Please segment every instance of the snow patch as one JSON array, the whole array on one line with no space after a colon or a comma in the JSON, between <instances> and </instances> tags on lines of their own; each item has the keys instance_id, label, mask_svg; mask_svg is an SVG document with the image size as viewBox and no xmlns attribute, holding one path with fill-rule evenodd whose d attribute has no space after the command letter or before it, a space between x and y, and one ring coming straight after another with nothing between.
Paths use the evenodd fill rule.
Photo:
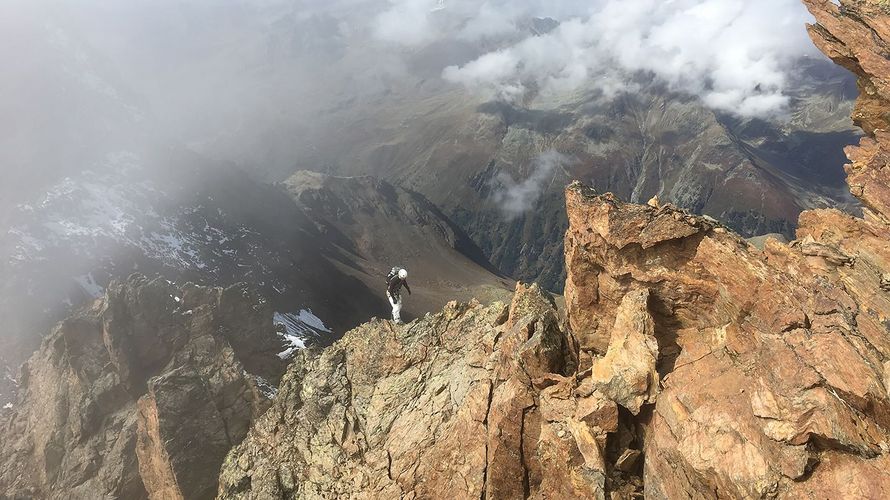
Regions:
<instances>
[{"instance_id":1,"label":"snow patch","mask_svg":"<svg viewBox=\"0 0 890 500\"><path fill-rule=\"evenodd\" d=\"M322 320L313 314L311 310L303 309L296 313L274 313L273 318L273 323L283 325L286 331L279 333L286 343L287 348L278 354L281 359L289 359L297 349L305 349L305 341L307 337L316 336L320 333L331 333L330 329L326 327Z\"/></svg>"},{"instance_id":2,"label":"snow patch","mask_svg":"<svg viewBox=\"0 0 890 500\"><path fill-rule=\"evenodd\" d=\"M316 330L321 331L327 333L331 333L331 330L324 325L323 321L312 313L311 309L300 310L298 314L300 321L308 325Z\"/></svg>"},{"instance_id":3,"label":"snow patch","mask_svg":"<svg viewBox=\"0 0 890 500\"><path fill-rule=\"evenodd\" d=\"M84 292L88 294L91 298L96 299L103 296L105 292L103 287L97 284L91 273L80 276L74 278L74 279Z\"/></svg>"},{"instance_id":4,"label":"snow patch","mask_svg":"<svg viewBox=\"0 0 890 500\"><path fill-rule=\"evenodd\" d=\"M3 406L3 409L11 409L13 407L13 403L8 403Z\"/></svg>"},{"instance_id":5,"label":"snow patch","mask_svg":"<svg viewBox=\"0 0 890 500\"><path fill-rule=\"evenodd\" d=\"M278 388L273 385L267 380L260 376L256 375L254 377L256 385L259 390L265 397L269 399L273 399L277 396Z\"/></svg>"}]
</instances>

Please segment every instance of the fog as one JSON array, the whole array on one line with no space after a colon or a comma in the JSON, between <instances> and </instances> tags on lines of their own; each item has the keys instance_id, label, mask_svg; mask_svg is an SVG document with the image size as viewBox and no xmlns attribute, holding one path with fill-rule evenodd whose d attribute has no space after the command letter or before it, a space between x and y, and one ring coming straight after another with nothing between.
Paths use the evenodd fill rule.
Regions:
<instances>
[{"instance_id":1,"label":"fog","mask_svg":"<svg viewBox=\"0 0 890 500\"><path fill-rule=\"evenodd\" d=\"M298 0L82 1L12 0L0 4L0 55L5 63L0 83L0 151L7 201L63 172L75 171L112 152L150 149L176 143L216 160L234 162L268 179L280 178L297 167L311 168L312 137L336 137L337 126L323 119L331 110L351 106L360 114L362 103L387 98L411 99L402 91L422 82L429 88L461 87L478 98L524 103L536 95L565 92L593 84L606 98L635 90L630 77L644 71L679 91L699 96L710 107L747 117L776 115L787 105L787 76L797 58L815 54L802 26L809 18L797 0L593 0L486 0Z\"/></svg>"},{"instance_id":2,"label":"fog","mask_svg":"<svg viewBox=\"0 0 890 500\"><path fill-rule=\"evenodd\" d=\"M545 184L553 179L553 174L556 169L565 167L571 163L571 158L554 150L548 150L534 158L530 166L528 177L521 181L517 181L502 171L496 178L496 183L492 195L492 200L501 210L508 219L514 219L535 206L545 190Z\"/></svg>"}]
</instances>

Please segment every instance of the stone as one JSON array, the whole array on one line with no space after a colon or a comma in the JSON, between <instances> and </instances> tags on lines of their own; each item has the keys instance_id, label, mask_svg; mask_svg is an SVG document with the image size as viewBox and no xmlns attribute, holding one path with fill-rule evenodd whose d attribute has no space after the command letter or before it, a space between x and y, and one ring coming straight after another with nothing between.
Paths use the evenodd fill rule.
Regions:
<instances>
[{"instance_id":1,"label":"stone","mask_svg":"<svg viewBox=\"0 0 890 500\"><path fill-rule=\"evenodd\" d=\"M636 290L627 293L622 299L617 311L608 349L604 357L593 362L590 378L593 388L629 410L634 414L638 414L643 404L653 403L659 392L659 375L656 369L656 363L658 356L658 344L654 334L654 322L648 311L649 292L645 290Z\"/></svg>"},{"instance_id":2,"label":"stone","mask_svg":"<svg viewBox=\"0 0 890 500\"><path fill-rule=\"evenodd\" d=\"M647 203L647 205L654 208L659 208L659 200L657 195L654 195Z\"/></svg>"},{"instance_id":3,"label":"stone","mask_svg":"<svg viewBox=\"0 0 890 500\"><path fill-rule=\"evenodd\" d=\"M636 466L641 454L641 450L627 449L619 457L615 464L615 468L623 472L632 472Z\"/></svg>"}]
</instances>

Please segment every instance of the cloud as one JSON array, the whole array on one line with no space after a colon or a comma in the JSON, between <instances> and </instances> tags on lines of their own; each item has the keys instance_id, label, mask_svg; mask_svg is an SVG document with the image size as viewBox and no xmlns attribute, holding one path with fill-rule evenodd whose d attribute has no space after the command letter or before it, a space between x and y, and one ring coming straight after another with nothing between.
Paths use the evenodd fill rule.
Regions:
<instances>
[{"instance_id":1,"label":"cloud","mask_svg":"<svg viewBox=\"0 0 890 500\"><path fill-rule=\"evenodd\" d=\"M557 168L561 168L570 162L568 157L554 150L549 150L534 158L531 167L531 173L525 180L517 181L504 172L500 172L495 179L495 183L498 187L493 193L491 199L509 220L515 218L532 209L544 191L545 185L552 177Z\"/></svg>"},{"instance_id":2,"label":"cloud","mask_svg":"<svg viewBox=\"0 0 890 500\"><path fill-rule=\"evenodd\" d=\"M411 105L444 88L431 74L508 102L524 102L539 94L597 90L607 98L635 90L638 72L653 74L676 90L697 95L709 106L747 116L767 116L784 108L789 69L800 54L815 53L802 26L808 16L796 0L192 0L185 2L90 0L8 0L0 3L0 58L5 61L0 86L0 106L7 120L0 120L0 164L6 165L0 189L0 205L56 175L81 168L113 151L157 148L157 144L181 144L215 160L239 163L267 179L277 180L291 171L296 160L305 165L337 161L340 150L329 145L347 123L395 105ZM549 99L550 106L565 100Z\"/></svg>"},{"instance_id":3,"label":"cloud","mask_svg":"<svg viewBox=\"0 0 890 500\"><path fill-rule=\"evenodd\" d=\"M377 39L409 46L416 46L437 40L448 39L467 41L477 41L491 39L516 33L531 18L546 12L551 16L566 18L582 14L587 10L587 2L578 0L388 0L388 5L372 19L372 30Z\"/></svg>"},{"instance_id":4,"label":"cloud","mask_svg":"<svg viewBox=\"0 0 890 500\"><path fill-rule=\"evenodd\" d=\"M436 0L413 0L395 2L391 7L379 15L375 20L374 31L375 36L380 40L398 43L406 45L415 45L430 41L437 36L432 28L430 16L436 5Z\"/></svg>"},{"instance_id":5,"label":"cloud","mask_svg":"<svg viewBox=\"0 0 890 500\"><path fill-rule=\"evenodd\" d=\"M798 0L595 0L588 2L489 1L485 2L421 0L401 0L375 20L388 40L414 45L441 38L481 39L505 35L511 28L515 41L465 63L445 68L442 74L445 79L506 100L518 100L531 90L558 93L590 86L610 95L623 91L635 74L650 73L676 90L698 96L710 107L742 116L768 116L782 112L789 100L785 94L791 69L799 57L817 55L802 26L811 18ZM559 27L549 33L534 35L521 24L533 17L550 16L560 21ZM405 21L397 25L386 21L395 15Z\"/></svg>"}]
</instances>

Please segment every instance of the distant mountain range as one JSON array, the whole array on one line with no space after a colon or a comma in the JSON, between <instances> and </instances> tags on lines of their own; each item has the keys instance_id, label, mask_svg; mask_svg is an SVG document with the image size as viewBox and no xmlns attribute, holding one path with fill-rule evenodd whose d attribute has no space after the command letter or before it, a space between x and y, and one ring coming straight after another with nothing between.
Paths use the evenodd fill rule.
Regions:
<instances>
[{"instance_id":1,"label":"distant mountain range","mask_svg":"<svg viewBox=\"0 0 890 500\"><path fill-rule=\"evenodd\" d=\"M677 94L656 83L640 79L640 92L604 102L595 91L575 93L555 102L533 101L523 105L480 101L460 90L422 87L386 99L383 103L350 106L332 112L328 119L343 124L336 136L314 137L312 150L300 162L343 175L375 173L425 195L466 231L501 271L523 280L538 280L555 291L562 288L562 237L566 228L561 188L576 178L583 180L602 192L610 191L627 201L644 202L656 194L662 201L715 217L747 237L772 232L793 236L798 214L806 208L833 206L855 211L857 205L844 187L842 147L856 142L859 136L848 117L856 90L851 76L825 61L801 61L800 76L792 94L790 115L772 120L742 119L708 109L696 99ZM562 154L558 164L538 168L540 158L553 150Z\"/></svg>"}]
</instances>

